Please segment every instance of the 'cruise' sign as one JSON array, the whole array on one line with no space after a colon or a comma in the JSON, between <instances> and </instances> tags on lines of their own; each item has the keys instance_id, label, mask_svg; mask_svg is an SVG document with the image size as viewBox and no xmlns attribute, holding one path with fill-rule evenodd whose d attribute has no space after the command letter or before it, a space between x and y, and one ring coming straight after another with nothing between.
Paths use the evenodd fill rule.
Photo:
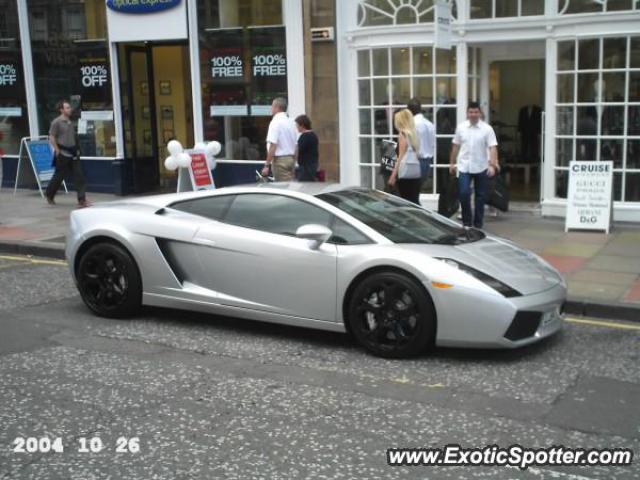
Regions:
<instances>
[{"instance_id":1,"label":"'cruise' sign","mask_svg":"<svg viewBox=\"0 0 640 480\"><path fill-rule=\"evenodd\" d=\"M594 162L590 161L571 161L569 168L569 188L567 200L567 211L565 225L565 231L576 229L603 230L609 233L611 223L613 172L613 162L609 161Z\"/></svg>"},{"instance_id":2,"label":"'cruise' sign","mask_svg":"<svg viewBox=\"0 0 640 480\"><path fill-rule=\"evenodd\" d=\"M158 12L170 9L179 5L181 0L107 0L106 4L108 8L114 11L122 13L140 14L144 14Z\"/></svg>"}]
</instances>

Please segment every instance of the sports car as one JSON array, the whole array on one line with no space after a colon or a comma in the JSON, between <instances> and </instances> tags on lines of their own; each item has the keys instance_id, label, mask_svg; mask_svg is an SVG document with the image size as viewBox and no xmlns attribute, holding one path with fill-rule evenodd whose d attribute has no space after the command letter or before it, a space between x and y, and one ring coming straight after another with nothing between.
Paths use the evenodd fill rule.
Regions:
<instances>
[{"instance_id":1,"label":"sports car","mask_svg":"<svg viewBox=\"0 0 640 480\"><path fill-rule=\"evenodd\" d=\"M133 316L142 305L176 308L284 324L350 333L359 344L374 354L387 357L403 357L421 354L434 345L513 348L530 344L551 335L561 328L566 285L561 275L542 258L508 241L475 229L467 229L446 218L394 196L375 190L323 183L273 183L194 192L123 199L72 212L66 253L72 275L85 305L97 315L118 318Z\"/></svg>"}]
</instances>

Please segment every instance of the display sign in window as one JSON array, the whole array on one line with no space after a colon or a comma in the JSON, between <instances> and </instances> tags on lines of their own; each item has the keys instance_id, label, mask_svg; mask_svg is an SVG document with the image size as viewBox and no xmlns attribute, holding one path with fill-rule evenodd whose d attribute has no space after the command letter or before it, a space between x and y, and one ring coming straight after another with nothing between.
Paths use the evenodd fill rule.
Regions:
<instances>
[{"instance_id":1,"label":"display sign in window","mask_svg":"<svg viewBox=\"0 0 640 480\"><path fill-rule=\"evenodd\" d=\"M252 92L251 101L251 116L271 115L271 103L275 97L287 97L287 68L285 31L283 27L263 27L249 29L251 50L251 88Z\"/></svg>"},{"instance_id":2,"label":"display sign in window","mask_svg":"<svg viewBox=\"0 0 640 480\"><path fill-rule=\"evenodd\" d=\"M286 36L284 26L260 26L242 27L209 28L202 30L200 39L203 111L204 115L204 136L206 140L218 140L224 147L220 158L236 160L260 160L266 157L265 139L271 115L271 104L275 97L287 97L287 73Z\"/></svg>"}]
</instances>

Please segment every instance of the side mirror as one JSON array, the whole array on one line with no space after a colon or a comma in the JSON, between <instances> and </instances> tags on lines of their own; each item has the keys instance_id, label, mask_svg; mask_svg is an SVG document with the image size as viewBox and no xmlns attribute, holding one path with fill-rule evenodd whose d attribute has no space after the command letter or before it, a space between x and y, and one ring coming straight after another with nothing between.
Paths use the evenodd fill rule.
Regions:
<instances>
[{"instance_id":1,"label":"side mirror","mask_svg":"<svg viewBox=\"0 0 640 480\"><path fill-rule=\"evenodd\" d=\"M302 226L297 229L296 234L297 237L309 240L309 247L314 250L316 250L332 236L332 231L328 228L324 226L315 224L308 224Z\"/></svg>"}]
</instances>

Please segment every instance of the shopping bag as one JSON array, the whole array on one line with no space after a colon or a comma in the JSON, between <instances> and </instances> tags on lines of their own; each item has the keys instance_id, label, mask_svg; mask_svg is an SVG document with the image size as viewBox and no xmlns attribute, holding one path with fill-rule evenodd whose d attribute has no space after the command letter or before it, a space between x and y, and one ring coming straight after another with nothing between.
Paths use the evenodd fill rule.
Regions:
<instances>
[{"instance_id":1,"label":"shopping bag","mask_svg":"<svg viewBox=\"0 0 640 480\"><path fill-rule=\"evenodd\" d=\"M487 204L494 207L503 212L507 212L509 207L509 190L503 175L495 175L489 179L488 197Z\"/></svg>"},{"instance_id":2,"label":"shopping bag","mask_svg":"<svg viewBox=\"0 0 640 480\"><path fill-rule=\"evenodd\" d=\"M382 140L381 145L380 173L383 175L390 175L393 171L395 167L397 160L397 156L396 151L397 143L393 141L389 140Z\"/></svg>"},{"instance_id":3,"label":"shopping bag","mask_svg":"<svg viewBox=\"0 0 640 480\"><path fill-rule=\"evenodd\" d=\"M438 213L448 218L454 215L459 210L459 197L458 180L456 176L450 175L443 183L440 190L438 205Z\"/></svg>"}]
</instances>

